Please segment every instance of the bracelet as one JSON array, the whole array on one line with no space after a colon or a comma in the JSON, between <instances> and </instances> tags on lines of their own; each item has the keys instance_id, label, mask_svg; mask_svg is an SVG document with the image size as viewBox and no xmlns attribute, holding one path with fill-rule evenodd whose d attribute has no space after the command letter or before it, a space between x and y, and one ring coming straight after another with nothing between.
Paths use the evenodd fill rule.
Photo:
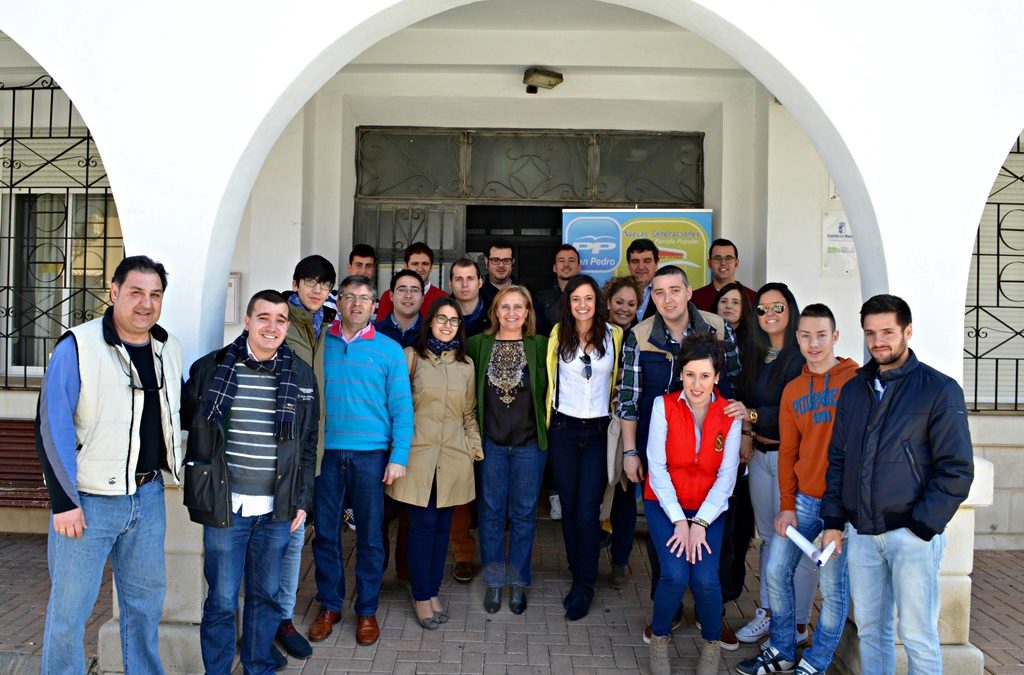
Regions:
<instances>
[{"instance_id":1,"label":"bracelet","mask_svg":"<svg viewBox=\"0 0 1024 675\"><path fill-rule=\"evenodd\" d=\"M636 448L626 451L623 452L623 457L637 457L638 455L638 451Z\"/></svg>"},{"instance_id":2,"label":"bracelet","mask_svg":"<svg viewBox=\"0 0 1024 675\"><path fill-rule=\"evenodd\" d=\"M709 527L709 523L703 519L695 517L690 519L690 522L700 526L707 530Z\"/></svg>"},{"instance_id":3,"label":"bracelet","mask_svg":"<svg viewBox=\"0 0 1024 675\"><path fill-rule=\"evenodd\" d=\"M741 433L743 435L750 436L751 438L755 437L756 433L752 430L742 430Z\"/></svg>"}]
</instances>

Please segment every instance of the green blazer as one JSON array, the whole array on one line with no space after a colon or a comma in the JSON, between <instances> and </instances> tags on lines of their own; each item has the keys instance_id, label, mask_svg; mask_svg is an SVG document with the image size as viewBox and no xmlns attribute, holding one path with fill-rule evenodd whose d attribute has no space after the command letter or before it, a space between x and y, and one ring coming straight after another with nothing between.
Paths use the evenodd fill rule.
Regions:
<instances>
[{"instance_id":1,"label":"green blazer","mask_svg":"<svg viewBox=\"0 0 1024 675\"><path fill-rule=\"evenodd\" d=\"M524 345L528 366L528 374L534 405L538 443L541 450L547 450L546 409L546 395L547 383L546 364L547 338L535 335L524 338ZM484 434L484 395L489 362L495 340L495 335L479 334L468 339L467 351L476 368L477 403L478 409L477 416L482 438Z\"/></svg>"}]
</instances>

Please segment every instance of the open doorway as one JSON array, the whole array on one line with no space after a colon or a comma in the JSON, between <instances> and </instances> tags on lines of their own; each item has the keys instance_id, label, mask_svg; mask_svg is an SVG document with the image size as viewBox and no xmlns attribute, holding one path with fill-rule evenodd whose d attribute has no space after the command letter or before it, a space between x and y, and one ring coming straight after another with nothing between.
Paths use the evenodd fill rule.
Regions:
<instances>
[{"instance_id":1,"label":"open doorway","mask_svg":"<svg viewBox=\"0 0 1024 675\"><path fill-rule=\"evenodd\" d=\"M525 286L535 295L538 291L551 285L554 281L551 265L556 250L561 243L561 211L560 207L542 206L470 205L466 207L466 251L471 258L481 261L488 245L497 238L512 242L516 252L516 261L513 270L513 279Z\"/></svg>"}]
</instances>

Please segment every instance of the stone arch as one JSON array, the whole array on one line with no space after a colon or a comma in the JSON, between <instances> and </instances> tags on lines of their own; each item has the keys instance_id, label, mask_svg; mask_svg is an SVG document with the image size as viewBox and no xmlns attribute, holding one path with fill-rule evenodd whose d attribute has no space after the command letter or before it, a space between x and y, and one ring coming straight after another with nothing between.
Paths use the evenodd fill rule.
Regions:
<instances>
[{"instance_id":1,"label":"stone arch","mask_svg":"<svg viewBox=\"0 0 1024 675\"><path fill-rule=\"evenodd\" d=\"M731 56L762 82L792 113L814 145L839 186L848 215L856 223L855 236L860 258L862 293L868 295L887 289L885 258L880 231L866 186L854 159L842 137L812 93L781 59L751 37L737 22L704 6L699 0L664 2L660 0L603 0L609 3L648 13L690 30ZM386 10L377 13L338 37L301 71L268 111L239 158L218 211L211 247L224 252L219 258L213 255L208 259L208 278L219 278L212 268L219 267L226 272L244 201L275 141L295 114L341 68L361 52L388 36L432 15L470 4L474 0L402 0Z\"/></svg>"}]
</instances>

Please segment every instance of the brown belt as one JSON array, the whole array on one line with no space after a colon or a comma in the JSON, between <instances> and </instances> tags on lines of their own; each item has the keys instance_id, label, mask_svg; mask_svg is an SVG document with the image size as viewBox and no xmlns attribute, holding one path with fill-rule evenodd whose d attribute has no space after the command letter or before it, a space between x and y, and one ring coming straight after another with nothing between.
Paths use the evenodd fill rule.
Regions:
<instances>
[{"instance_id":1,"label":"brown belt","mask_svg":"<svg viewBox=\"0 0 1024 675\"><path fill-rule=\"evenodd\" d=\"M140 487L154 480L159 476L160 472L159 470L155 470L145 473L139 473L135 474L136 487Z\"/></svg>"}]
</instances>

